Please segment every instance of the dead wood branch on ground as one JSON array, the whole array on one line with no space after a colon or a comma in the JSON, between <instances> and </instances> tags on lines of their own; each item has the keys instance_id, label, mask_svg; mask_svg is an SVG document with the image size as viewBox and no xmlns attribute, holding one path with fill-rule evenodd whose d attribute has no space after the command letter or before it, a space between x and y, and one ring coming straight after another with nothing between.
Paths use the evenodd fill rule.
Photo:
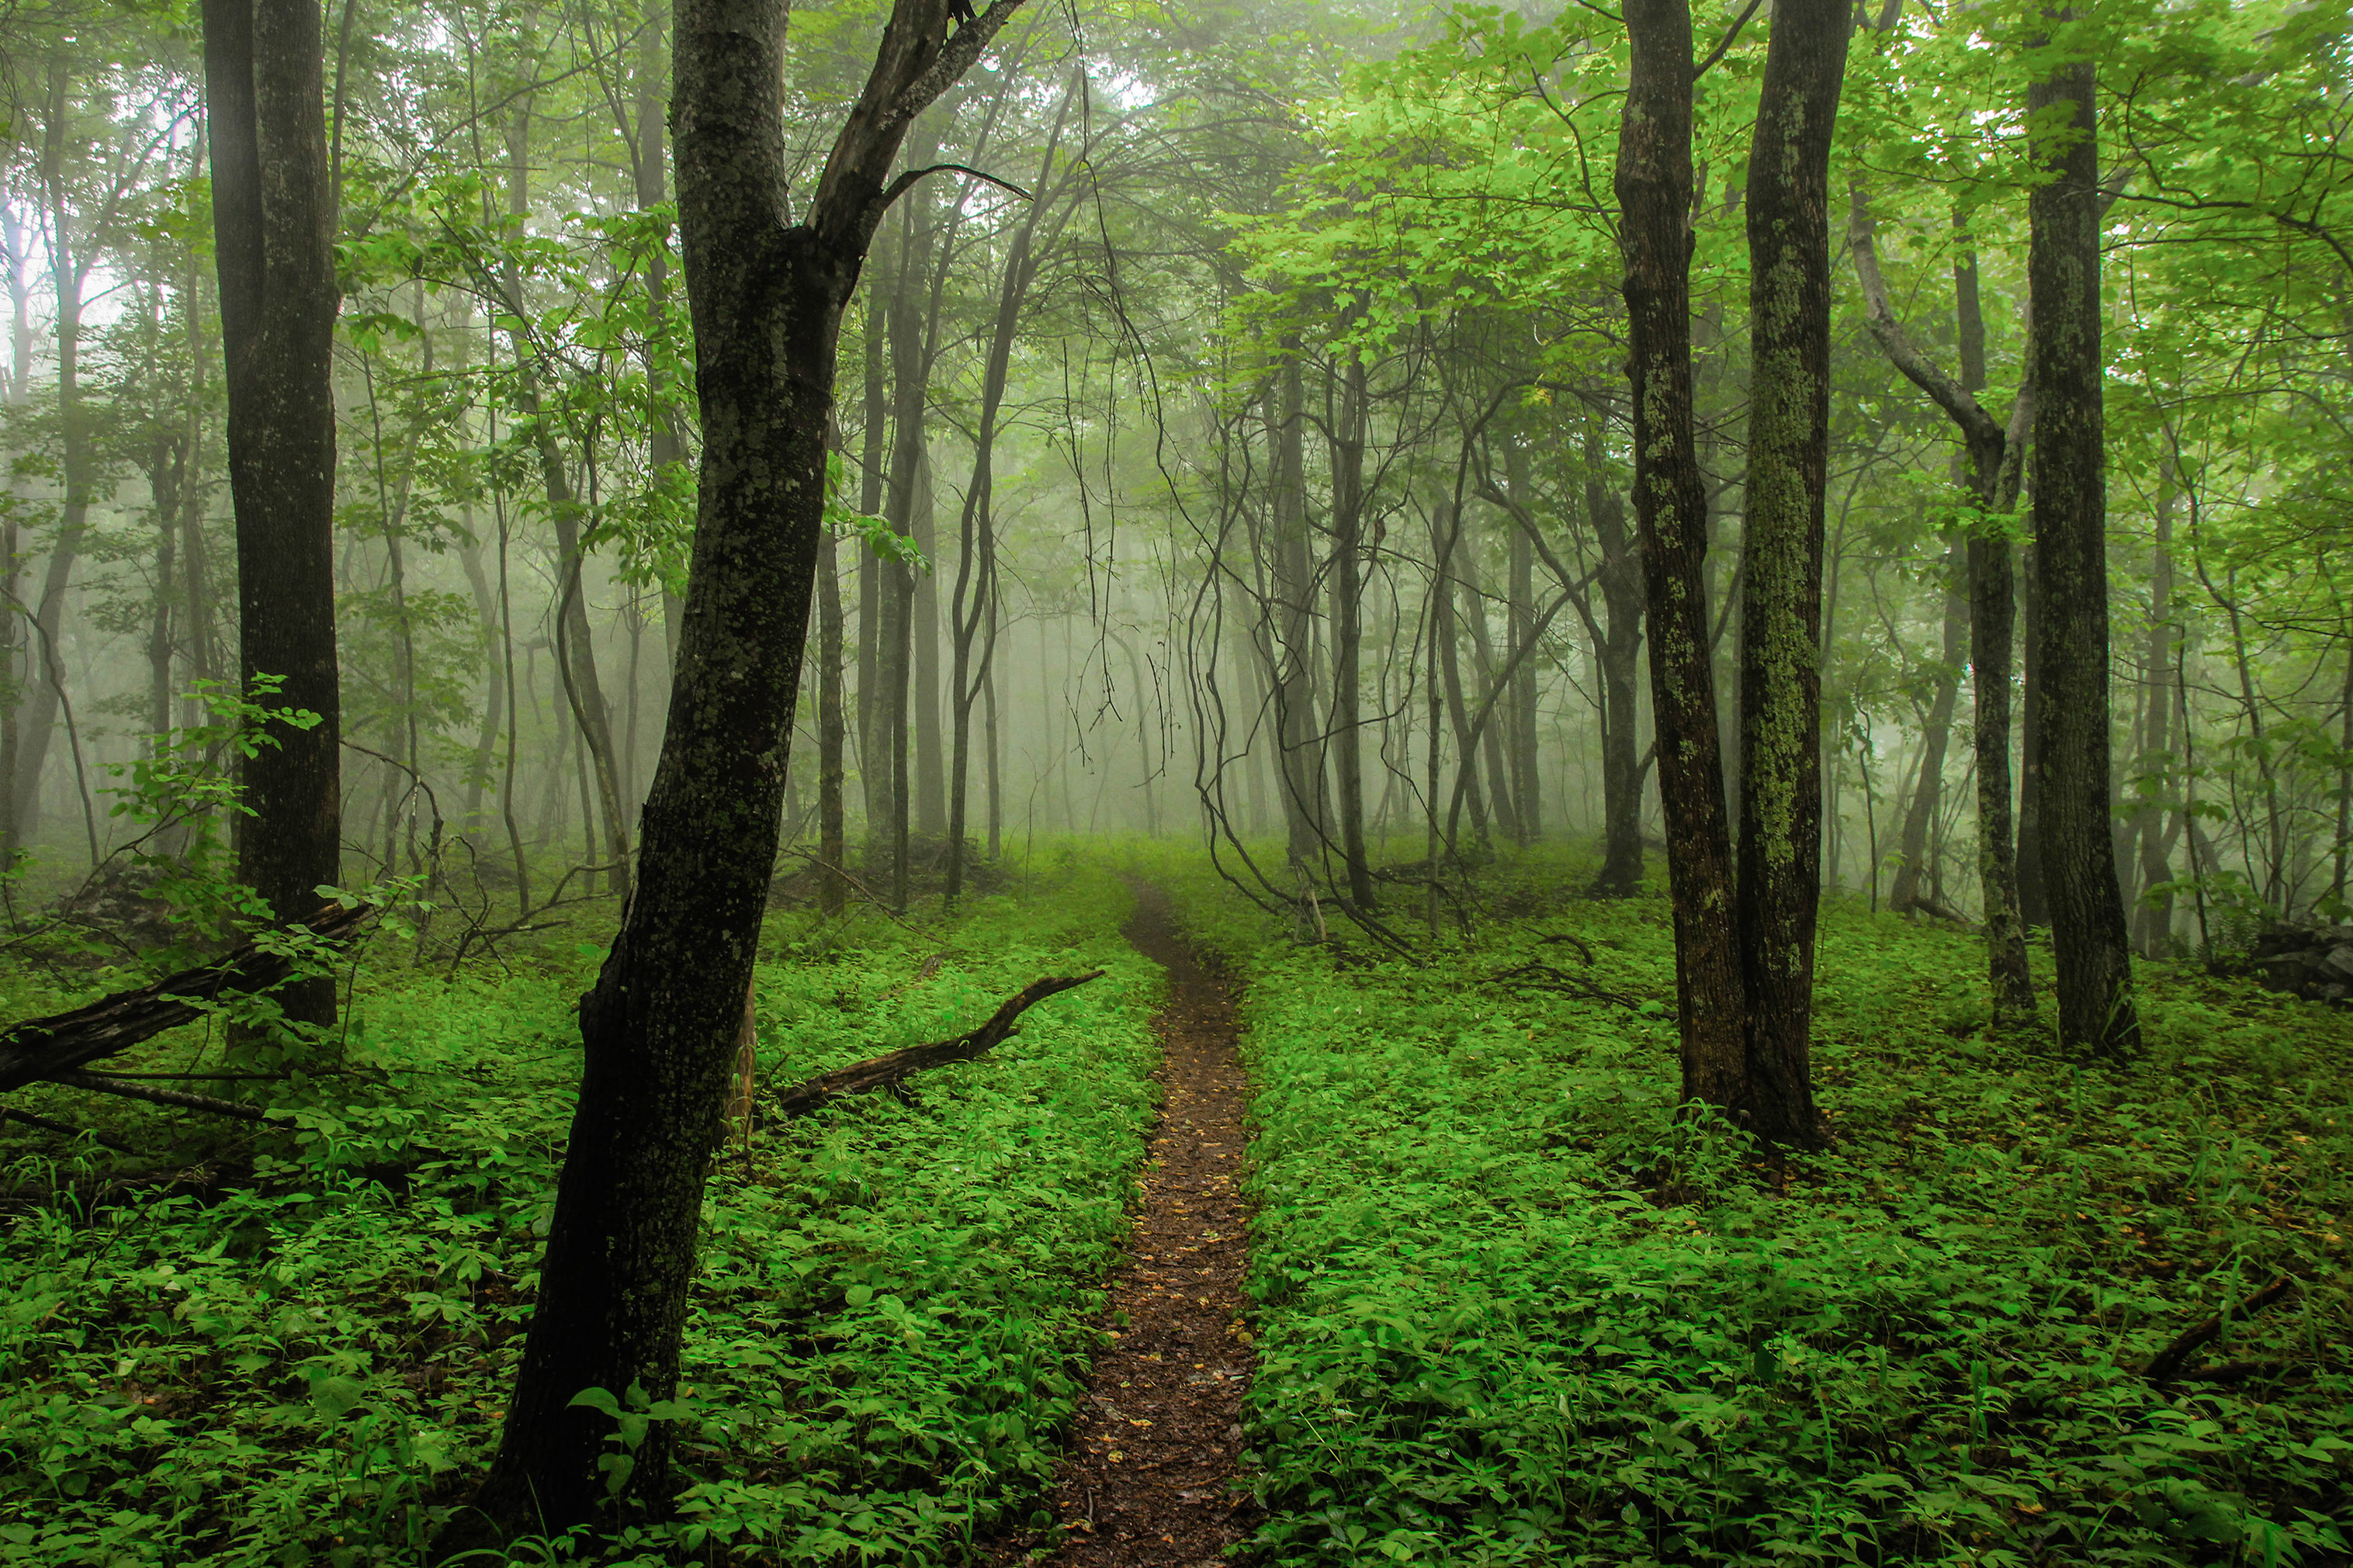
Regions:
<instances>
[{"instance_id":1,"label":"dead wood branch on ground","mask_svg":"<svg viewBox=\"0 0 2353 1568\"><path fill-rule=\"evenodd\" d=\"M289 957L250 942L216 962L174 973L144 987L115 994L66 1013L24 1021L0 1032L0 1094L45 1079L60 1079L89 1063L116 1054L164 1031L203 1016L202 1004L227 994L265 992L286 979L294 967ZM372 906L328 906L304 923L313 935L337 942L347 940L377 913Z\"/></svg>"},{"instance_id":2,"label":"dead wood branch on ground","mask_svg":"<svg viewBox=\"0 0 2353 1568\"><path fill-rule=\"evenodd\" d=\"M838 1069L796 1085L777 1097L776 1109L787 1118L808 1114L834 1099L891 1086L916 1073L944 1065L974 1059L1014 1036L1016 1021L1029 1007L1052 995L1102 977L1105 971L1099 970L1078 975L1040 978L1008 999L981 1026L949 1040L907 1047Z\"/></svg>"}]
</instances>

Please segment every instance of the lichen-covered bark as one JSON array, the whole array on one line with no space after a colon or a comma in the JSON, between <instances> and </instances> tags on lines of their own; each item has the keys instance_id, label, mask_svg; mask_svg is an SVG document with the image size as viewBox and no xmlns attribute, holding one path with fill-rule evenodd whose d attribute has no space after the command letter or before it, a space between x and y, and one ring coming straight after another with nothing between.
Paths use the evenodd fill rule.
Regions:
<instances>
[{"instance_id":1,"label":"lichen-covered bark","mask_svg":"<svg viewBox=\"0 0 2353 1568\"><path fill-rule=\"evenodd\" d=\"M2042 798L2043 882L2051 916L2062 1041L2081 1051L2116 1055L2137 1047L2140 1034L2133 997L2128 931L2117 883L2110 805L2109 612L2107 600L2098 184L2094 66L2088 61L2061 66L2029 89L2029 114L2042 130L2037 159L2057 177L2030 195L2030 282L2036 395L2032 480L2039 595L2034 704Z\"/></svg>"},{"instance_id":2,"label":"lichen-covered bark","mask_svg":"<svg viewBox=\"0 0 2353 1568\"><path fill-rule=\"evenodd\" d=\"M470 1517L442 1546L528 1531L555 1534L589 1516L601 1492L609 1420L571 1401L589 1386L664 1399L673 1392L710 1150L722 1115L773 860L822 521L838 326L890 193L883 183L911 120L969 64L1020 1L1000 0L949 39L945 0L896 0L871 75L835 145L804 223L785 224L786 140L777 93L787 0L678 0L674 14L678 199L702 433L696 531L665 742L643 816L639 877L620 932L582 1012L584 1072L528 1341L498 1455ZM656 1422L637 1454L631 1490L658 1500L664 1486L670 1425Z\"/></svg>"},{"instance_id":3,"label":"lichen-covered bark","mask_svg":"<svg viewBox=\"0 0 2353 1568\"><path fill-rule=\"evenodd\" d=\"M271 744L244 762L242 778L252 821L238 834L238 874L282 920L316 908L316 887L341 879L340 708L333 584L334 414L330 362L339 299L332 247L333 212L325 130L321 10L308 0L207 0L204 11L207 124L227 398L227 456L237 536L242 679L272 674L283 680L270 704L315 711L322 721L306 731L273 724ZM334 982L327 977L287 987L278 996L290 1017L324 1025L335 1017Z\"/></svg>"},{"instance_id":4,"label":"lichen-covered bark","mask_svg":"<svg viewBox=\"0 0 2353 1568\"><path fill-rule=\"evenodd\" d=\"M1746 224L1750 250L1752 364L1740 637L1742 775L1737 915L1747 1008L1747 1104L1756 1131L1777 1143L1809 1146L1820 1137L1810 1089L1810 1001L1820 861L1820 635L1828 432L1830 286L1828 165L1852 16L1843 0L1782 0L1774 15L1748 173Z\"/></svg>"},{"instance_id":5,"label":"lichen-covered bark","mask_svg":"<svg viewBox=\"0 0 2353 1568\"><path fill-rule=\"evenodd\" d=\"M1631 68L1613 185L1620 205L1635 453L1634 499L1651 622L1651 666L1677 960L1683 1098L1730 1110L1738 1106L1745 1085L1742 982L1733 941L1730 837L1723 787L1705 588L1706 503L1694 446L1688 271L1691 247L1692 24L1687 0L1629 0L1625 14L1631 47Z\"/></svg>"}]
</instances>

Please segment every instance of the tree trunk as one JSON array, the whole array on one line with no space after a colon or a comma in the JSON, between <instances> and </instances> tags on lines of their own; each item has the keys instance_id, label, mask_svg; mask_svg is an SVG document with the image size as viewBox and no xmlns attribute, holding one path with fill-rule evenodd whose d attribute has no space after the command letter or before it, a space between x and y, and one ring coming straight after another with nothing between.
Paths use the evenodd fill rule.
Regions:
<instances>
[{"instance_id":1,"label":"tree trunk","mask_svg":"<svg viewBox=\"0 0 2353 1568\"><path fill-rule=\"evenodd\" d=\"M2176 492L2174 461L2169 452L2160 458L2150 590L2151 600L2142 678L2147 711L2142 747L2143 766L2154 776L2147 797L2133 815L2144 892L2134 911L2138 950L2150 959L2170 956L2173 905L2171 893L2156 890L2171 882L2164 788L2170 753L2169 721L2175 700L2169 671L2171 645L2178 635L2172 602L2174 566L2171 546Z\"/></svg>"},{"instance_id":2,"label":"tree trunk","mask_svg":"<svg viewBox=\"0 0 2353 1568\"><path fill-rule=\"evenodd\" d=\"M1534 546L1524 529L1514 527L1510 539L1507 657L1516 662L1510 700L1509 736L1521 827L1528 845L1539 840L1543 833L1537 709L1537 675L1534 649ZM1525 507L1527 484L1527 456L1524 447L1514 440L1506 450L1506 486L1513 498ZM1640 584L1638 573L1629 573L1627 581L1639 612Z\"/></svg>"},{"instance_id":3,"label":"tree trunk","mask_svg":"<svg viewBox=\"0 0 2353 1568\"><path fill-rule=\"evenodd\" d=\"M1600 556L1599 581L1605 608L1602 634L1596 641L1595 655L1599 674L1605 860L1589 890L1595 897L1631 897L1640 887L1643 860L1641 832L1642 773L1638 746L1638 666L1642 630L1641 563L1626 531L1623 503L1601 474L1603 450L1599 421L1588 421L1586 443L1585 500Z\"/></svg>"},{"instance_id":4,"label":"tree trunk","mask_svg":"<svg viewBox=\"0 0 2353 1568\"><path fill-rule=\"evenodd\" d=\"M1745 1099L1742 976L1732 934L1733 867L1719 747L1706 589L1707 505L1694 447L1689 295L1692 189L1692 28L1688 0L1629 0L1625 13L1631 46L1631 70L1614 184L1620 208L1635 460L1634 496L1651 626L1651 670L1676 946L1683 1099L1731 1110Z\"/></svg>"},{"instance_id":5,"label":"tree trunk","mask_svg":"<svg viewBox=\"0 0 2353 1568\"><path fill-rule=\"evenodd\" d=\"M2094 67L2087 61L2061 67L2029 89L2029 113L2037 124L2055 122L2073 139L2068 146L2047 135L2037 153L2057 177L2030 195L2030 278L2036 394L2032 482L2039 597L2036 685L2028 698L2035 710L2045 839L2043 873L2052 920L2062 1043L2079 1051L2109 1056L2135 1050L2139 1043L2126 922L2119 896L2111 829L2109 618L2106 569L2099 237L2100 194L2095 136Z\"/></svg>"},{"instance_id":6,"label":"tree trunk","mask_svg":"<svg viewBox=\"0 0 2353 1568\"><path fill-rule=\"evenodd\" d=\"M1852 15L1844 0L1781 0L1772 24L1747 182L1746 228L1750 250L1752 360L1740 648L1742 763L1737 913L1747 1001L1748 1103L1756 1132L1776 1144L1812 1146L1821 1134L1811 1095L1810 1056L1812 967L1820 888L1820 657L1830 349L1828 166Z\"/></svg>"},{"instance_id":7,"label":"tree trunk","mask_svg":"<svg viewBox=\"0 0 2353 1568\"><path fill-rule=\"evenodd\" d=\"M1941 575L1944 588L1940 668L1923 726L1923 752L1918 775L1901 830L1900 861L1889 898L1889 908L1899 914L1912 911L1920 900L1924 874L1929 870L1929 834L1942 804L1945 765L1957 696L1961 666L1966 655L1969 601L1966 590L1966 545L1957 542L1948 547Z\"/></svg>"},{"instance_id":8,"label":"tree trunk","mask_svg":"<svg viewBox=\"0 0 2353 1568\"><path fill-rule=\"evenodd\" d=\"M1342 375L1340 405L1331 444L1333 543L1328 594L1332 624L1333 692L1329 717L1340 843L1349 896L1360 912L1376 909L1377 899L1369 866L1364 823L1362 670L1363 527L1366 500L1364 465L1368 414L1367 372L1361 356L1348 352Z\"/></svg>"},{"instance_id":9,"label":"tree trunk","mask_svg":"<svg viewBox=\"0 0 2353 1568\"><path fill-rule=\"evenodd\" d=\"M496 1460L469 1519L438 1543L442 1552L525 1531L554 1535L587 1519L600 1493L611 1420L574 1399L585 1388L663 1400L673 1394L711 1148L722 1116L770 876L820 539L838 330L872 233L897 188L883 185L910 121L975 59L1019 1L1001 0L947 38L946 0L897 0L869 80L849 113L800 224L786 223L787 152L778 93L786 0L678 0L675 111L681 219L703 433L697 529L669 723L648 805L638 883L594 991L583 1003L584 1075L525 1351ZM672 1424L654 1422L637 1451L626 1489L650 1500L665 1497Z\"/></svg>"},{"instance_id":10,"label":"tree trunk","mask_svg":"<svg viewBox=\"0 0 2353 1568\"><path fill-rule=\"evenodd\" d=\"M848 892L844 863L847 848L844 801L843 623L837 543L829 528L821 532L816 578L819 656L818 723L819 908L822 914L838 915L846 908Z\"/></svg>"},{"instance_id":11,"label":"tree trunk","mask_svg":"<svg viewBox=\"0 0 2353 1568\"><path fill-rule=\"evenodd\" d=\"M1312 689L1311 637L1314 584L1309 562L1303 455L1303 376L1296 351L1285 352L1275 376L1275 403L1270 437L1274 448L1271 511L1274 605L1272 686L1287 857L1294 879L1309 876L1323 849L1319 811L1322 790Z\"/></svg>"},{"instance_id":12,"label":"tree trunk","mask_svg":"<svg viewBox=\"0 0 2353 1568\"><path fill-rule=\"evenodd\" d=\"M228 468L237 527L242 680L248 693L265 674L283 680L269 704L316 713L312 727L271 726L270 740L243 762L244 803L252 814L239 837L239 877L280 920L315 909L319 884L338 882L341 842L340 727L333 546L336 418L330 363L339 300L332 246L335 220L325 134L322 12L309 0L205 0L203 24L211 181L227 381ZM326 1026L335 1018L335 984L326 976L292 985L278 996L290 1019Z\"/></svg>"}]
</instances>

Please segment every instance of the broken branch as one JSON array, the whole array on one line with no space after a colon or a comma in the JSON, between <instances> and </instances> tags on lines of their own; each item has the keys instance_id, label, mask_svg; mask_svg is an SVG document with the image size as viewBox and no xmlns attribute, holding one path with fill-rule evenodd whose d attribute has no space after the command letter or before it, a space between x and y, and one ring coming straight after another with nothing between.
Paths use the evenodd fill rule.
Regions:
<instances>
[{"instance_id":1,"label":"broken branch","mask_svg":"<svg viewBox=\"0 0 2353 1568\"><path fill-rule=\"evenodd\" d=\"M294 967L290 956L267 951L259 942L246 943L216 962L171 974L147 986L113 994L66 1013L24 1021L0 1033L0 1094L42 1079L58 1079L90 1062L119 1053L158 1034L203 1016L202 1004L225 994L262 993L286 980ZM311 934L332 941L345 941L377 913L374 907L330 905L303 923Z\"/></svg>"},{"instance_id":2,"label":"broken branch","mask_svg":"<svg viewBox=\"0 0 2353 1568\"><path fill-rule=\"evenodd\" d=\"M2164 1384L2177 1377L2202 1348L2221 1335L2231 1318L2245 1319L2295 1291L2298 1282L2291 1276L2282 1276L2238 1306L2235 1314L2227 1310L2208 1318L2179 1337L2147 1365L2144 1374L2151 1383Z\"/></svg>"},{"instance_id":3,"label":"broken branch","mask_svg":"<svg viewBox=\"0 0 2353 1568\"><path fill-rule=\"evenodd\" d=\"M787 1118L807 1115L833 1100L889 1086L926 1069L978 1058L1013 1036L1017 1020L1029 1007L1052 995L1102 977L1105 971L1099 970L1080 975L1041 978L1007 1000L987 1021L970 1032L942 1042L906 1047L808 1079L783 1092L777 1099L777 1110Z\"/></svg>"}]
</instances>

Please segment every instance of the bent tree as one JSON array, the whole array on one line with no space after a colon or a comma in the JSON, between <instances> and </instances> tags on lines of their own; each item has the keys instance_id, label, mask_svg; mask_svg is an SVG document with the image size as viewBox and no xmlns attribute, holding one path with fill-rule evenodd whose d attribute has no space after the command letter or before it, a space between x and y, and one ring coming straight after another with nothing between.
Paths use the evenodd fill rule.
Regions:
<instances>
[{"instance_id":1,"label":"bent tree","mask_svg":"<svg viewBox=\"0 0 2353 1568\"><path fill-rule=\"evenodd\" d=\"M341 840L340 713L334 579L335 406L332 379L332 336L340 302L332 244L335 207L326 136L321 11L313 0L206 0L203 9L205 79L227 409L227 462L236 527L242 679L248 691L259 675L281 677L276 702L320 715L310 730L283 727L243 765L244 800L254 815L238 837L238 875L280 920L300 920L318 906L317 886L338 881ZM332 976L290 984L276 994L290 1019L324 1026L336 1015Z\"/></svg>"},{"instance_id":2,"label":"bent tree","mask_svg":"<svg viewBox=\"0 0 2353 1568\"><path fill-rule=\"evenodd\" d=\"M949 35L950 0L895 0L870 75L836 139L800 222L787 222L788 148L778 92L788 0L676 0L674 111L680 223L702 431L696 528L667 731L642 821L638 882L595 989L582 1003L583 1077L527 1342L497 1457L469 1515L449 1540L565 1529L587 1518L605 1489L597 1466L613 1423L575 1397L592 1388L661 1401L673 1393L709 1155L720 1125L779 829L786 759L824 521L827 447L839 329L871 238L889 205L926 170L889 176L911 121L969 68L1022 1L1000 0ZM669 1424L656 1422L637 1451L628 1491L659 1498L667 1468Z\"/></svg>"}]
</instances>

